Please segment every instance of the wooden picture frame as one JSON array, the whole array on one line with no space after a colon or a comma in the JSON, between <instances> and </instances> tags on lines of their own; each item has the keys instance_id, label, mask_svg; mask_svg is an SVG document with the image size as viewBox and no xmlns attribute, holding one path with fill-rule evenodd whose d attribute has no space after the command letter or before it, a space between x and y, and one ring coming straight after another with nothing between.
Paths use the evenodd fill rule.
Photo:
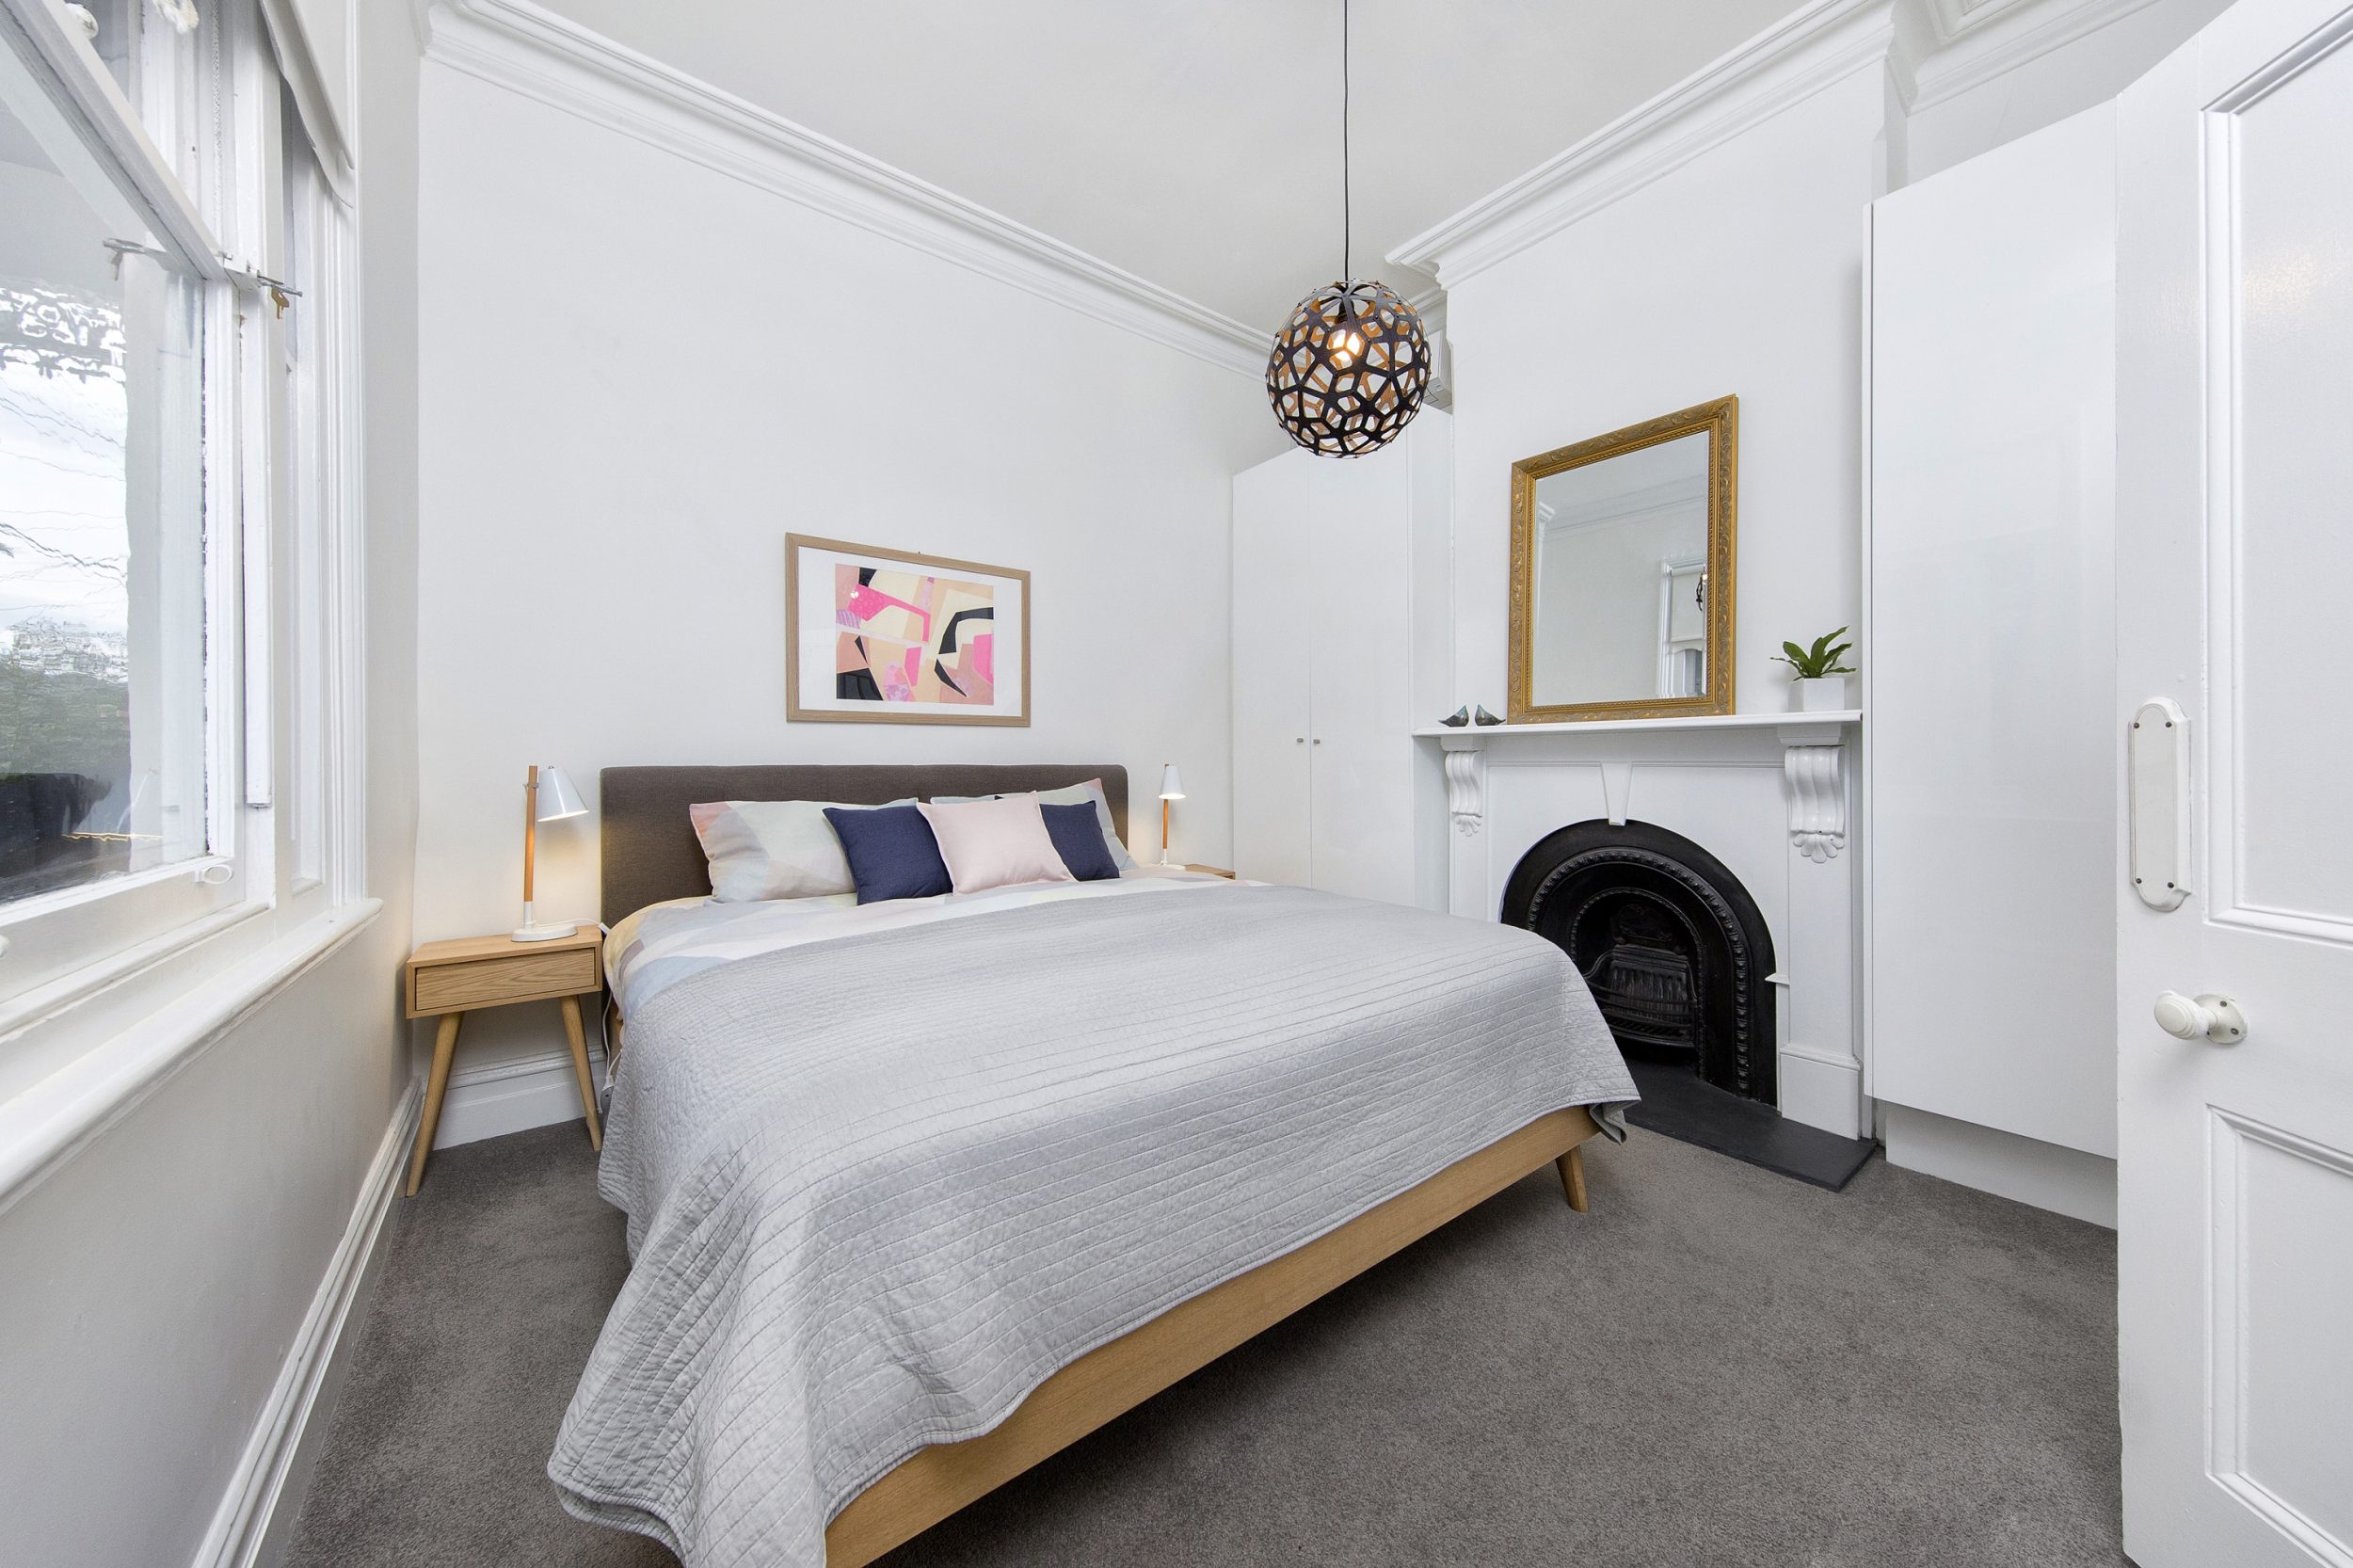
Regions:
<instances>
[{"instance_id":1,"label":"wooden picture frame","mask_svg":"<svg viewBox=\"0 0 2353 1568\"><path fill-rule=\"evenodd\" d=\"M1687 717L1736 712L1737 396L1727 396L1521 460L1513 465L1507 718L1513 724ZM1535 701L1533 658L1536 615L1536 504L1539 479L1701 433L1707 437L1706 649L1705 689L1697 696L1549 704Z\"/></svg>"},{"instance_id":2,"label":"wooden picture frame","mask_svg":"<svg viewBox=\"0 0 2353 1568\"><path fill-rule=\"evenodd\" d=\"M788 533L785 581L787 721L1028 727L1030 719L1030 576L1029 571ZM841 617L858 613L843 593L868 594L873 604L868 630L857 630ZM846 584L844 570L860 572L856 584Z\"/></svg>"}]
</instances>

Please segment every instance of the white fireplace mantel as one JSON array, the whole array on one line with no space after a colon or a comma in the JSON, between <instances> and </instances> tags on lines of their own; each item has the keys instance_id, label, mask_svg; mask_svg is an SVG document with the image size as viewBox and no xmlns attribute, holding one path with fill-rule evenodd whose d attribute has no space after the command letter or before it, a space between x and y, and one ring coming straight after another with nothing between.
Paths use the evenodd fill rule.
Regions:
<instances>
[{"instance_id":1,"label":"white fireplace mantel","mask_svg":"<svg viewBox=\"0 0 2353 1568\"><path fill-rule=\"evenodd\" d=\"M1708 730L1831 727L1833 730L1861 724L1864 715L1858 710L1808 712L1738 713L1678 718L1627 719L1455 727L1433 726L1414 730L1416 736L1464 743L1460 749L1470 749L1496 742L1544 736L1573 736L1635 732L1654 734Z\"/></svg>"},{"instance_id":2,"label":"white fireplace mantel","mask_svg":"<svg viewBox=\"0 0 2353 1568\"><path fill-rule=\"evenodd\" d=\"M1792 1119L1852 1138L1868 1128L1854 1015L1856 856L1845 855L1863 715L1855 711L1732 714L1699 718L1423 728L1414 732L1442 764L1448 814L1448 907L1457 916L1496 920L1513 871L1535 844L1557 830L1597 818L1621 827L1635 819L1689 840L1721 861L1756 901L1772 933L1778 986L1778 1107Z\"/></svg>"},{"instance_id":3,"label":"white fireplace mantel","mask_svg":"<svg viewBox=\"0 0 2353 1568\"><path fill-rule=\"evenodd\" d=\"M1458 833L1475 837L1484 824L1483 781L1478 757L1490 748L1511 748L1537 739L1555 744L1585 738L1689 734L1695 732L1772 730L1783 748L1790 843L1805 858L1819 862L1839 855L1847 840L1846 743L1849 729L1861 727L1863 713L1849 710L1819 712L1712 715L1689 718L1616 720L1452 728L1434 727L1415 730L1416 736L1436 740L1444 755L1449 816ZM1624 790L1612 789L1611 823L1622 826ZM1624 773L1605 772L1611 783L1623 783Z\"/></svg>"}]
</instances>

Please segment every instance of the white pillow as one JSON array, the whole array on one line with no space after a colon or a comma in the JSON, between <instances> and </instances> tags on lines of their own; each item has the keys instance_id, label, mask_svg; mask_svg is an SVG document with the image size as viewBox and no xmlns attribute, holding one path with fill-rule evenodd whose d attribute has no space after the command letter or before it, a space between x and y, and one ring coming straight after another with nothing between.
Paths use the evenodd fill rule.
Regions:
<instances>
[{"instance_id":1,"label":"white pillow","mask_svg":"<svg viewBox=\"0 0 2353 1568\"><path fill-rule=\"evenodd\" d=\"M1117 833L1100 780L1093 779L1080 784L1036 792L1034 798L1043 805L1094 804L1106 845L1116 866L1123 872L1136 868L1137 863ZM977 800L1006 798L1001 796L965 797L934 796L933 804L963 804Z\"/></svg>"},{"instance_id":2,"label":"white pillow","mask_svg":"<svg viewBox=\"0 0 2353 1568\"><path fill-rule=\"evenodd\" d=\"M855 883L838 835L823 814L824 808L850 803L798 801L759 802L732 801L691 805L690 816L707 859L714 902L747 902L855 892ZM912 798L887 803L897 806L914 805Z\"/></svg>"},{"instance_id":3,"label":"white pillow","mask_svg":"<svg viewBox=\"0 0 2353 1568\"><path fill-rule=\"evenodd\" d=\"M918 807L930 826L956 893L968 893L991 888L1035 882L1067 882L1076 880L1052 844L1035 793L968 802L930 802Z\"/></svg>"}]
</instances>

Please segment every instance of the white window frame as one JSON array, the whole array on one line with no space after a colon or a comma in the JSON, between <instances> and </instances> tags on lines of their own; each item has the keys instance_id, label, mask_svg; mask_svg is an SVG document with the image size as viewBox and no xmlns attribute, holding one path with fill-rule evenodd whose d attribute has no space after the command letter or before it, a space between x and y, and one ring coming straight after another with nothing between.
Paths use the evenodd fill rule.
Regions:
<instances>
[{"instance_id":1,"label":"white window frame","mask_svg":"<svg viewBox=\"0 0 2353 1568\"><path fill-rule=\"evenodd\" d=\"M286 116L282 141L302 156L284 175L284 210L302 232L300 245L288 233L279 251L300 296L278 327L280 362L286 364L282 511L285 568L278 601L287 610L279 643L288 650L282 777L278 811L286 895L301 913L360 896L365 877L361 815L363 680L356 638L363 620L360 597L361 549L359 534L357 260L351 211L340 199L322 151L309 141L307 122ZM301 335L300 359L291 358L285 339Z\"/></svg>"},{"instance_id":2,"label":"white window frame","mask_svg":"<svg viewBox=\"0 0 2353 1568\"><path fill-rule=\"evenodd\" d=\"M292 390L269 282L286 264L280 73L257 0L216 0L190 39L141 38L143 121L87 40L52 0L0 0L0 70L15 72L86 129L92 171L109 173L152 243L202 284L205 848L193 858L0 904L0 1101L274 940L362 899L364 824L360 793L356 271L349 209L329 197L313 211L321 242L308 308L322 352L316 376ZM275 809L278 778L315 777L311 822ZM309 510L293 491L297 440L320 480ZM315 664L315 713L303 712L284 673ZM146 125L166 123L167 157Z\"/></svg>"}]
</instances>

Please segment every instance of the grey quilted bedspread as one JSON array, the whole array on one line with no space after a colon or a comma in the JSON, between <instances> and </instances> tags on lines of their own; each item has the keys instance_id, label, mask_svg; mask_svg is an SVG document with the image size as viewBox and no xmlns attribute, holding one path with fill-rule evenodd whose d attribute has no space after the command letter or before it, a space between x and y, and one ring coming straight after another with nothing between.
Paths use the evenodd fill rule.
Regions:
<instances>
[{"instance_id":1,"label":"grey quilted bedspread","mask_svg":"<svg viewBox=\"0 0 2353 1568\"><path fill-rule=\"evenodd\" d=\"M681 981L630 1020L606 1127L600 1187L626 1214L633 1266L578 1385L548 1467L571 1512L659 1538L693 1568L822 1568L825 1523L865 1486L921 1447L984 1433L1057 1368L1193 1295L1305 1243L1555 1108L1632 1100L1631 1079L1582 983L1559 949L1525 931L1293 888L1238 885L1161 896L1051 904L761 954Z\"/></svg>"}]
</instances>

